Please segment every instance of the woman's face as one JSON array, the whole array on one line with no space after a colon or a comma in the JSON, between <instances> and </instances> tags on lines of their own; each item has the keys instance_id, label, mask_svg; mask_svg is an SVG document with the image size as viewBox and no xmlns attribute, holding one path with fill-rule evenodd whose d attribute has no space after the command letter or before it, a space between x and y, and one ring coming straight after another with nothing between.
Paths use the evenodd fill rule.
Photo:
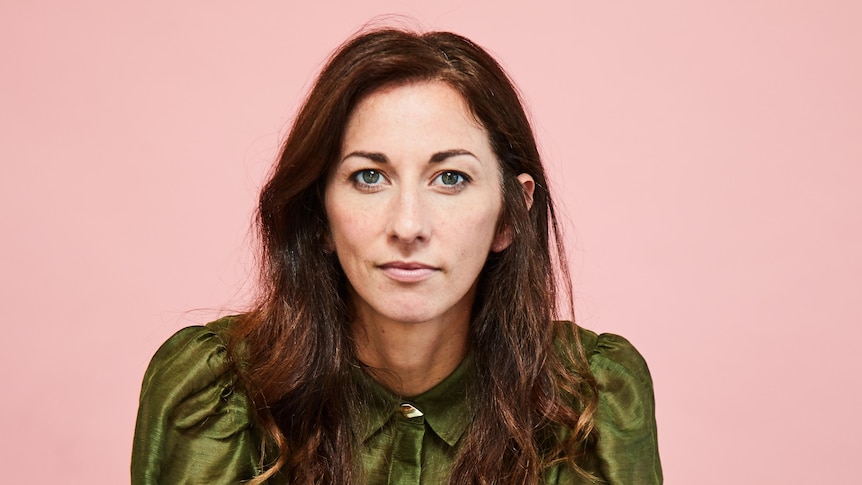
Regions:
<instances>
[{"instance_id":1,"label":"woman's face","mask_svg":"<svg viewBox=\"0 0 862 485\"><path fill-rule=\"evenodd\" d=\"M331 230L329 244L335 252L348 279L351 302L358 318L367 321L375 319L414 323L452 319L469 320L478 277L490 251L502 251L509 243L507 236L498 236L496 229L502 206L501 183L497 159L490 145L487 133L474 119L460 94L443 82L422 82L385 88L371 94L357 105L347 124L340 158L327 182L325 193L325 207Z\"/></svg>"}]
</instances>

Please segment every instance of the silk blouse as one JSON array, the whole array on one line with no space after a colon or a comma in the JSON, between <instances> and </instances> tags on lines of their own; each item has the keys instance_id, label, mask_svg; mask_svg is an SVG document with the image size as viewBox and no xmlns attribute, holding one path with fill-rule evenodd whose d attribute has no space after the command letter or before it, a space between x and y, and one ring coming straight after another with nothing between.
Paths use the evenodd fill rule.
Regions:
<instances>
[{"instance_id":1,"label":"silk blouse","mask_svg":"<svg viewBox=\"0 0 862 485\"><path fill-rule=\"evenodd\" d=\"M230 316L203 326L188 327L177 332L156 352L144 377L133 444L132 485L173 484L238 484L259 474L261 433L255 425L250 401L240 388L227 356L225 338ZM364 484L373 485L445 484L461 440L473 417L465 389L474 367L471 354L444 381L416 398L398 398L357 367L353 377L373 395L363 413L366 418L357 427L361 441L358 452ZM657 443L652 383L646 363L634 347L622 337L579 329L581 341L599 388L599 401L595 421L596 438L579 464L606 484L647 485L663 483ZM591 483L563 463L549 468L544 476L546 485L577 485ZM573 345L572 325L560 321L558 345ZM569 430L556 430L554 435L564 440ZM276 477L267 483L279 484Z\"/></svg>"}]
</instances>

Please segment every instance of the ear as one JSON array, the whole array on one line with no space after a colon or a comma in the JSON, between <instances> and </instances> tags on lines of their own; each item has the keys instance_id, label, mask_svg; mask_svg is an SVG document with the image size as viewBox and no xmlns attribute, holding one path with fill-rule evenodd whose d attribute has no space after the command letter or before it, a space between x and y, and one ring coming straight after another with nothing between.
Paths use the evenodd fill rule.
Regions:
<instances>
[{"instance_id":1,"label":"ear","mask_svg":"<svg viewBox=\"0 0 862 485\"><path fill-rule=\"evenodd\" d=\"M491 247L491 252L501 252L510 246L513 239L512 230L508 224L502 228L496 236ZM517 177L523 189L528 212L531 208L533 203L533 196L535 187L535 183L532 177L528 174L522 173Z\"/></svg>"},{"instance_id":2,"label":"ear","mask_svg":"<svg viewBox=\"0 0 862 485\"><path fill-rule=\"evenodd\" d=\"M321 250L326 254L331 254L335 252L335 246L332 237L331 229L327 226L322 232L318 232L315 239L319 242Z\"/></svg>"},{"instance_id":3,"label":"ear","mask_svg":"<svg viewBox=\"0 0 862 485\"><path fill-rule=\"evenodd\" d=\"M525 197L525 200L528 211L531 209L533 202L533 196L535 187L535 183L533 179L530 175L526 173L522 173L517 177L523 188Z\"/></svg>"}]
</instances>

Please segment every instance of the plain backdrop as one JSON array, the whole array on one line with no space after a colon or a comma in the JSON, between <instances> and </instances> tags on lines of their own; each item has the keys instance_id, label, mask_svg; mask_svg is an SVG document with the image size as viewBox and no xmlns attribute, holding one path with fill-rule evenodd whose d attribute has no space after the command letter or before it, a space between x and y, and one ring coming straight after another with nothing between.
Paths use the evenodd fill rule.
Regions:
<instances>
[{"instance_id":1,"label":"plain backdrop","mask_svg":"<svg viewBox=\"0 0 862 485\"><path fill-rule=\"evenodd\" d=\"M176 330L243 307L254 278L251 221L256 195L297 107L328 53L368 21L382 14L409 15L408 26L462 33L497 55L524 93L563 214L574 278L577 318L584 327L627 336L647 358L654 376L662 460L668 484L811 484L852 482L858 468L862 314L862 4L853 0L611 1L354 1L34 1L1 3L0 10L0 288L3 327L0 342L0 466L4 483L126 483L140 379L154 350Z\"/></svg>"}]
</instances>

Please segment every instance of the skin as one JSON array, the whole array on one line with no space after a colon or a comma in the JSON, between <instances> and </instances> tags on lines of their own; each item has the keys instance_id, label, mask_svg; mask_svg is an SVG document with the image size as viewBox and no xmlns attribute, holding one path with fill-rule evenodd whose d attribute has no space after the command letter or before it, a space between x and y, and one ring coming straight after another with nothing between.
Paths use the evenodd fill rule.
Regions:
<instances>
[{"instance_id":1,"label":"skin","mask_svg":"<svg viewBox=\"0 0 862 485\"><path fill-rule=\"evenodd\" d=\"M348 121L339 161L328 179L325 192L325 207L330 226L329 242L347 276L354 319L350 324L359 359L375 370L373 377L399 396L414 396L428 390L448 376L463 359L468 349L468 330L478 277L490 251L502 251L511 243L508 231L497 231L502 205L499 165L484 128L476 122L460 94L445 83L433 81L388 87L370 94L358 104ZM533 181L528 174L519 175L529 205L532 197Z\"/></svg>"}]
</instances>

